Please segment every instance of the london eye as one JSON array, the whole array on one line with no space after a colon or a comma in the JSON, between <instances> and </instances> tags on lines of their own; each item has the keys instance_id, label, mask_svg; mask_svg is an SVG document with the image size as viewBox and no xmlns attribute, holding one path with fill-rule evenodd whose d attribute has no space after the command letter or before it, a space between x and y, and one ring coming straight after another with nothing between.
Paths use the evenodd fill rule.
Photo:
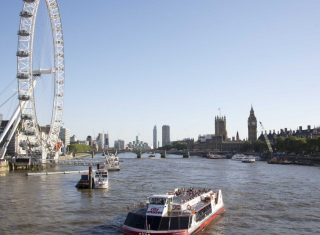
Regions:
<instances>
[{"instance_id":1,"label":"london eye","mask_svg":"<svg viewBox=\"0 0 320 235\"><path fill-rule=\"evenodd\" d=\"M16 75L18 87L17 93L18 97L18 106L1 136L0 142L5 141L0 158L4 158L6 146L16 131L18 132L18 144L17 155L31 157L36 160L43 160L55 157L61 146L59 142L59 134L62 123L64 88L65 71L64 60L64 44L61 17L57 0L44 0L50 23L50 29L52 37L49 41L52 45L52 49L51 53L53 60L52 66L45 68L37 67L34 58L34 53L37 46L35 42L35 28L39 6L41 0L23 0L23 6L20 15L20 22L18 32L18 42L16 55L17 57L17 73ZM37 83L44 75L53 77L53 92L51 104L46 104L50 107L50 123L45 128L40 126L37 114L35 93L37 89Z\"/></svg>"}]
</instances>

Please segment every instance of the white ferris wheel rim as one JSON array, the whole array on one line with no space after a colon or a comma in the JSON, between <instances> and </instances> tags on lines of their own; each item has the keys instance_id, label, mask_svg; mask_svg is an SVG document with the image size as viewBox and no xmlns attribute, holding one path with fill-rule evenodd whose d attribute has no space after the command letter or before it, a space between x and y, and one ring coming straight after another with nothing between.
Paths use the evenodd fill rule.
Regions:
<instances>
[{"instance_id":1,"label":"white ferris wheel rim","mask_svg":"<svg viewBox=\"0 0 320 235\"><path fill-rule=\"evenodd\" d=\"M52 70L45 70L33 71L33 44L36 18L40 0L24 0L23 8L20 14L20 21L18 35L17 64L18 95L21 112L21 128L25 135L29 136L30 143L29 150L31 154L39 151L39 147L42 147L42 151L49 153L55 152L55 146L58 141L60 129L62 125L63 104L64 90L64 43L61 19L57 0L45 0L50 20L52 36L54 59L54 64ZM41 133L37 119L34 92L35 85L36 81L35 78L44 73L53 73L54 81L54 87L53 104L51 116L51 120L49 133L45 135Z\"/></svg>"}]
</instances>

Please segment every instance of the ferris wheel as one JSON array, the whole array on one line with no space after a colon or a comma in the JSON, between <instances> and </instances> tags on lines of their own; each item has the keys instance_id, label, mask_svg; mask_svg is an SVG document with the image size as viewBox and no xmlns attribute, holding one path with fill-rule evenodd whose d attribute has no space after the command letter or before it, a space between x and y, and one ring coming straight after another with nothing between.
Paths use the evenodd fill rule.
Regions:
<instances>
[{"instance_id":1,"label":"ferris wheel","mask_svg":"<svg viewBox=\"0 0 320 235\"><path fill-rule=\"evenodd\" d=\"M64 64L64 43L61 19L57 0L45 0L47 11L49 15L52 36L53 60L53 64L51 68L40 69L35 69L34 60L34 44L35 26L40 0L23 0L23 8L20 14L20 23L18 32L17 65L18 96L19 102L19 139L18 141L21 154L35 156L39 159L45 159L54 156L60 147L59 140L59 134L62 123L63 106L65 69ZM37 114L35 96L36 84L43 74L48 74L52 76L54 81L53 99L50 124L45 128L39 126Z\"/></svg>"}]
</instances>

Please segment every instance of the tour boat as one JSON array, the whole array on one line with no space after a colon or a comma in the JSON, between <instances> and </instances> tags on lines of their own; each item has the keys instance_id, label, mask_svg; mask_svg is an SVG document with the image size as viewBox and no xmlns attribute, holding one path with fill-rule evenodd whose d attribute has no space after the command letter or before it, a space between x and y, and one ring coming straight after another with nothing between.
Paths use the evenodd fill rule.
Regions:
<instances>
[{"instance_id":1,"label":"tour boat","mask_svg":"<svg viewBox=\"0 0 320 235\"><path fill-rule=\"evenodd\" d=\"M241 160L243 161L241 162L246 163L255 163L256 160L254 156L247 156Z\"/></svg>"},{"instance_id":2,"label":"tour boat","mask_svg":"<svg viewBox=\"0 0 320 235\"><path fill-rule=\"evenodd\" d=\"M245 159L246 157L246 155L242 154L236 154L234 155L233 155L231 159L237 161L241 161Z\"/></svg>"},{"instance_id":3,"label":"tour boat","mask_svg":"<svg viewBox=\"0 0 320 235\"><path fill-rule=\"evenodd\" d=\"M224 159L227 158L223 155L209 153L207 154L207 158L212 159Z\"/></svg>"},{"instance_id":4,"label":"tour boat","mask_svg":"<svg viewBox=\"0 0 320 235\"><path fill-rule=\"evenodd\" d=\"M120 169L120 164L119 157L117 155L113 154L108 154L107 158L106 156L106 161L107 169L110 171L119 171Z\"/></svg>"},{"instance_id":5,"label":"tour boat","mask_svg":"<svg viewBox=\"0 0 320 235\"><path fill-rule=\"evenodd\" d=\"M122 229L123 234L128 235L139 235L143 234L152 235L186 235L195 234L203 229L211 223L214 219L225 212L221 189L215 192L209 189L201 188L177 188L172 192L162 195L154 195L148 198L147 204L128 213Z\"/></svg>"},{"instance_id":6,"label":"tour boat","mask_svg":"<svg viewBox=\"0 0 320 235\"><path fill-rule=\"evenodd\" d=\"M91 176L92 174L91 188L96 189L104 189L108 188L108 171L106 167L105 166L101 168L98 166L97 165L97 170L92 170ZM81 175L81 177L79 181L76 186L77 188L84 189L89 189L90 187L90 181L89 172L86 173Z\"/></svg>"}]
</instances>

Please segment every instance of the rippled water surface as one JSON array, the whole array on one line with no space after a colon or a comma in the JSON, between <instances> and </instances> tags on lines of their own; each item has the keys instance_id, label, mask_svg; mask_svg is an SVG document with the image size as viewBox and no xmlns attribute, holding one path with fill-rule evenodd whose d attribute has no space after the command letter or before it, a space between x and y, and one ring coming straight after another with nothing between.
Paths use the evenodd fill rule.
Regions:
<instances>
[{"instance_id":1,"label":"rippled water surface","mask_svg":"<svg viewBox=\"0 0 320 235\"><path fill-rule=\"evenodd\" d=\"M320 167L272 165L262 162L247 164L230 160L213 160L196 157L185 159L175 156L170 156L166 159L160 159L158 156L154 159L145 158L137 159L131 154L121 154L121 172L110 172L109 185L109 190L76 190L75 185L80 177L79 174L60 175L26 176L25 172L0 174L0 234L119 234L118 229L125 219L128 208L143 201L153 193L163 193L176 187L200 186L216 189L222 189L226 209L226 213L200 234L206 235L217 234L320 234ZM77 166L72 167L58 166L55 170L77 170L86 168Z\"/></svg>"}]
</instances>

